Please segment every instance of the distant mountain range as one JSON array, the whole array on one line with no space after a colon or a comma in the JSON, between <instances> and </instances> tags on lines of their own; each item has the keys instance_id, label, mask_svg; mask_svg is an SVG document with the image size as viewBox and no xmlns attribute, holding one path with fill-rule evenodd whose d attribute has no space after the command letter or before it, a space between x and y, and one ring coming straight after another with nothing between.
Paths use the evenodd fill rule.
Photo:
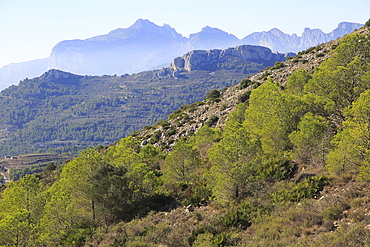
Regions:
<instances>
[{"instance_id":1,"label":"distant mountain range","mask_svg":"<svg viewBox=\"0 0 370 247\"><path fill-rule=\"evenodd\" d=\"M174 28L168 25L159 26L147 20L139 19L131 26L127 28L119 28L108 33L83 40L68 40L59 42L52 50L50 57L27 62L10 64L0 68L0 90L12 84L18 84L21 79L32 78L41 74L51 68L55 68L82 75L105 75L135 73L160 67L166 67L174 58L193 50L223 49L245 44L265 46L269 48L274 52L297 52L319 44L324 43L345 35L363 26L362 24L346 22L341 22L336 29L329 33L325 33L319 29L304 28L301 38L295 34L290 35L284 33L275 27L267 32L256 32L248 35L240 40L235 36L219 29L206 26L199 32L191 35L187 38L176 32Z\"/></svg>"}]
</instances>

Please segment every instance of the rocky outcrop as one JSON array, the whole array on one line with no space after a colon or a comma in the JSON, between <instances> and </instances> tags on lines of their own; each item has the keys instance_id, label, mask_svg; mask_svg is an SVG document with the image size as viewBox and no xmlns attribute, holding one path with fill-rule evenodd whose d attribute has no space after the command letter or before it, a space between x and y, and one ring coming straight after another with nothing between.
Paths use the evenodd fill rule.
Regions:
<instances>
[{"instance_id":1,"label":"rocky outcrop","mask_svg":"<svg viewBox=\"0 0 370 247\"><path fill-rule=\"evenodd\" d=\"M205 51L206 50L195 50L187 53L181 57L178 57L174 59L170 66L171 69L176 70L187 70L185 71L201 70L214 71L220 63L226 62L228 58L232 57L241 59L245 61L256 62L266 64L272 64L277 61L285 61L287 56L294 56L294 53L290 53L284 54L274 53L268 48L260 46L242 45L234 48L230 48L222 50L217 49Z\"/></svg>"},{"instance_id":2,"label":"rocky outcrop","mask_svg":"<svg viewBox=\"0 0 370 247\"><path fill-rule=\"evenodd\" d=\"M64 78L65 79L78 78L82 77L81 76L70 73L55 69L52 69L47 71L41 75L41 79L43 79L51 81Z\"/></svg>"}]
</instances>

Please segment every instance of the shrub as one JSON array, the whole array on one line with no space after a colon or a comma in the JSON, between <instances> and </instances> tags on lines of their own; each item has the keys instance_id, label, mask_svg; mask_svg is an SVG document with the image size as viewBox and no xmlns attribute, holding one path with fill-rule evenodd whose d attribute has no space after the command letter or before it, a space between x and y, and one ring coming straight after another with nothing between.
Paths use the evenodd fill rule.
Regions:
<instances>
[{"instance_id":1,"label":"shrub","mask_svg":"<svg viewBox=\"0 0 370 247\"><path fill-rule=\"evenodd\" d=\"M166 121L162 121L161 124L162 128L166 130L170 128L171 125L169 125L171 124Z\"/></svg>"},{"instance_id":2,"label":"shrub","mask_svg":"<svg viewBox=\"0 0 370 247\"><path fill-rule=\"evenodd\" d=\"M267 80L268 76L272 75L270 74L272 73L267 72L262 75L261 76L259 79L260 80Z\"/></svg>"},{"instance_id":3,"label":"shrub","mask_svg":"<svg viewBox=\"0 0 370 247\"><path fill-rule=\"evenodd\" d=\"M176 133L176 129L172 129L168 130L165 134L166 138L167 137L174 135Z\"/></svg>"},{"instance_id":4,"label":"shrub","mask_svg":"<svg viewBox=\"0 0 370 247\"><path fill-rule=\"evenodd\" d=\"M244 79L240 82L239 89L243 89L248 87L249 86L253 84L253 82L249 79Z\"/></svg>"},{"instance_id":5,"label":"shrub","mask_svg":"<svg viewBox=\"0 0 370 247\"><path fill-rule=\"evenodd\" d=\"M217 89L213 89L209 91L206 95L206 99L208 100L218 98L222 95L221 94Z\"/></svg>"},{"instance_id":6,"label":"shrub","mask_svg":"<svg viewBox=\"0 0 370 247\"><path fill-rule=\"evenodd\" d=\"M286 159L278 157L272 157L270 158L262 161L260 167L259 165L258 172L259 176L263 179L276 180L281 180L289 178L294 170L295 166L293 163Z\"/></svg>"},{"instance_id":7,"label":"shrub","mask_svg":"<svg viewBox=\"0 0 370 247\"><path fill-rule=\"evenodd\" d=\"M329 178L325 176L321 175L323 176L309 177L305 179L299 183L289 191L287 190L279 190L275 192L271 195L272 200L275 202L299 201L304 198L312 198L318 194L324 187L325 186L329 184Z\"/></svg>"},{"instance_id":8,"label":"shrub","mask_svg":"<svg viewBox=\"0 0 370 247\"><path fill-rule=\"evenodd\" d=\"M217 123L217 121L220 119L216 116L212 116L206 123L207 126L210 127Z\"/></svg>"},{"instance_id":9,"label":"shrub","mask_svg":"<svg viewBox=\"0 0 370 247\"><path fill-rule=\"evenodd\" d=\"M203 183L201 182L191 186L191 190L190 188L189 192L187 196L185 192L185 195L186 197L184 201L183 202L184 205L200 205L209 201L210 197L211 199L212 192L211 188L208 187L206 183Z\"/></svg>"},{"instance_id":10,"label":"shrub","mask_svg":"<svg viewBox=\"0 0 370 247\"><path fill-rule=\"evenodd\" d=\"M285 66L284 62L275 62L274 65L275 66L271 69L279 69L285 67Z\"/></svg>"},{"instance_id":11,"label":"shrub","mask_svg":"<svg viewBox=\"0 0 370 247\"><path fill-rule=\"evenodd\" d=\"M251 93L251 91L248 91L244 93L239 97L239 102L244 103L249 100Z\"/></svg>"},{"instance_id":12,"label":"shrub","mask_svg":"<svg viewBox=\"0 0 370 247\"><path fill-rule=\"evenodd\" d=\"M332 205L334 206L330 206L321 211L321 215L326 219L329 220L335 220L339 219L344 209L343 208L341 205Z\"/></svg>"}]
</instances>

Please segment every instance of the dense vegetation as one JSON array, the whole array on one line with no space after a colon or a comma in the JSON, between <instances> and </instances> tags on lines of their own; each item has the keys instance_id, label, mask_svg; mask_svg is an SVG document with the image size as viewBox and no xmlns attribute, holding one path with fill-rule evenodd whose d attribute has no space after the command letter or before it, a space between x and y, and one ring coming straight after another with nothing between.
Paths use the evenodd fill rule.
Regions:
<instances>
[{"instance_id":1,"label":"dense vegetation","mask_svg":"<svg viewBox=\"0 0 370 247\"><path fill-rule=\"evenodd\" d=\"M370 246L370 239L368 210L370 173L369 157L370 113L370 40L367 32L361 34L355 33L344 37L326 61L311 74L302 69L294 72L289 78L285 87L276 84L270 79L253 90L248 98L229 116L226 126L222 129L213 129L206 124L195 134L185 137L175 145L172 152L168 153L149 144L143 146L133 137L126 137L111 145L88 149L62 167L50 169L37 176L27 175L19 181L7 183L0 202L0 245L13 246L265 246ZM215 90L206 97L216 99L220 96ZM186 211L183 206L191 205Z\"/></svg>"},{"instance_id":2,"label":"dense vegetation","mask_svg":"<svg viewBox=\"0 0 370 247\"><path fill-rule=\"evenodd\" d=\"M172 111L183 105L204 99L206 93L212 89L220 89L233 85L246 76L256 72L265 67L266 65L230 59L231 60L219 65L219 69L213 72L201 71L182 72L175 78L169 72L162 74L160 70L120 76L79 76L59 71L52 70L37 78L22 80L18 86L12 86L2 91L0 95L0 140L2 144L0 156L13 155L43 151L63 153L68 152L74 156L83 148L99 145L107 145L147 125L151 125L161 119L165 119Z\"/></svg>"}]
</instances>

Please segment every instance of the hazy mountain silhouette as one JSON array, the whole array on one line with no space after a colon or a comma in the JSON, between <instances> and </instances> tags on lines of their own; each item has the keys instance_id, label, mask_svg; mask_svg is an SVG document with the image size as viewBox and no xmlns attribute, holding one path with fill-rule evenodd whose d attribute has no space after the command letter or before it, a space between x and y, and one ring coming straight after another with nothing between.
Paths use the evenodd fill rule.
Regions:
<instances>
[{"instance_id":1,"label":"hazy mountain silhouette","mask_svg":"<svg viewBox=\"0 0 370 247\"><path fill-rule=\"evenodd\" d=\"M108 33L83 40L67 40L59 42L53 48L49 58L20 63L11 64L0 68L0 90L12 84L16 84L26 77L34 77L43 73L48 69L55 68L83 75L92 75L137 73L138 72L169 65L173 58L180 56L192 50L224 49L230 47L247 44L265 46L276 52L297 52L318 44L327 42L349 33L362 26L362 24L345 22L341 22L336 29L329 33L325 33L319 29L305 28L301 37L295 34L286 34L276 28L266 31L252 33L240 40L235 36L217 28L206 26L200 31L191 35L187 38L176 32L176 30L167 24L159 26L148 20L140 19L128 28L119 28Z\"/></svg>"}]
</instances>

